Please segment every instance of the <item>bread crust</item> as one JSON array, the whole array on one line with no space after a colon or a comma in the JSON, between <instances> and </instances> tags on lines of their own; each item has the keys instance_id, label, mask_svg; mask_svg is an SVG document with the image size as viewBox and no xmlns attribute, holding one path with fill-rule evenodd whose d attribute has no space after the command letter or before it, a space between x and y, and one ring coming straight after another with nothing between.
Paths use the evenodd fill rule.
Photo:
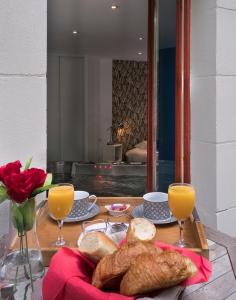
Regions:
<instances>
[{"instance_id":1,"label":"bread crust","mask_svg":"<svg viewBox=\"0 0 236 300\"><path fill-rule=\"evenodd\" d=\"M123 277L120 286L120 293L127 296L132 296L141 294L153 291L159 289L174 286L178 284L183 281L183 280L192 276L196 273L197 269L190 259L187 258L175 251L165 251L160 254L147 254L145 253L140 255L135 258L134 262L126 273Z\"/></svg>"},{"instance_id":2,"label":"bread crust","mask_svg":"<svg viewBox=\"0 0 236 300\"><path fill-rule=\"evenodd\" d=\"M81 241L79 248L79 251L82 253L94 262L97 263L104 257L107 255L111 254L119 248L117 246L108 236L101 232L90 232L85 235ZM92 247L89 247L89 246L91 242ZM90 242L89 244L89 240L90 238Z\"/></svg>"},{"instance_id":3,"label":"bread crust","mask_svg":"<svg viewBox=\"0 0 236 300\"><path fill-rule=\"evenodd\" d=\"M136 243L126 243L119 249L112 254L104 257L98 264L93 275L92 284L98 288L115 288L119 287L119 284L124 274L129 268L137 256L143 253L147 253L151 254L154 253L158 255L163 251L160 248L156 247L151 243L134 242Z\"/></svg>"},{"instance_id":4,"label":"bread crust","mask_svg":"<svg viewBox=\"0 0 236 300\"><path fill-rule=\"evenodd\" d=\"M131 220L127 233L127 242L134 242L139 241L146 242L150 242L154 241L156 233L156 229L155 225L146 219L144 218L136 218ZM145 233L145 236L141 236L140 229L143 231L147 231Z\"/></svg>"}]
</instances>

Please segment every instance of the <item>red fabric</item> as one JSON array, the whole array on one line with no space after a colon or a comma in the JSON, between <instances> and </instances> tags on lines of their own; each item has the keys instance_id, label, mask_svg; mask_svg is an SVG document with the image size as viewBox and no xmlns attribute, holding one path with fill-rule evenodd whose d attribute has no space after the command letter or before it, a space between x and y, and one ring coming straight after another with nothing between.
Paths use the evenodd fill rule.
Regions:
<instances>
[{"instance_id":1,"label":"red fabric","mask_svg":"<svg viewBox=\"0 0 236 300\"><path fill-rule=\"evenodd\" d=\"M63 248L53 256L49 269L43 281L43 300L128 300L135 299L132 297L128 297L115 293L104 292L96 288L90 284L92 275L95 265L90 261L79 253L67 248ZM174 249L188 257L194 262L198 269L198 273L193 277L183 282L182 285L189 285L208 281L211 274L211 262L191 251L179 248L169 245L163 243L157 242L156 245L166 250Z\"/></svg>"},{"instance_id":2,"label":"red fabric","mask_svg":"<svg viewBox=\"0 0 236 300\"><path fill-rule=\"evenodd\" d=\"M212 267L211 262L210 262L205 258L199 255L192 251L166 244L160 242L156 242L155 245L158 246L164 250L175 250L182 254L183 255L191 259L197 267L198 271L196 275L188 279L181 283L185 286L196 284L202 282L207 282L211 275L212 271Z\"/></svg>"},{"instance_id":3,"label":"red fabric","mask_svg":"<svg viewBox=\"0 0 236 300\"><path fill-rule=\"evenodd\" d=\"M116 293L112 293L104 292L98 289L90 284L92 275L95 265L89 260L80 254L80 253L64 247L54 255L51 261L49 269L43 281L43 300L128 300L135 299L132 297L128 297L120 295Z\"/></svg>"}]
</instances>

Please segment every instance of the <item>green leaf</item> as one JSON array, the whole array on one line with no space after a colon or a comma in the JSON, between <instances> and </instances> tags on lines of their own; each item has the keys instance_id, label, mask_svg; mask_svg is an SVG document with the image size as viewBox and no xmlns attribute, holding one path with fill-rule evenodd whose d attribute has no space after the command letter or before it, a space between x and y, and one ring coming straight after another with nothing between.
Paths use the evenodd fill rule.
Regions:
<instances>
[{"instance_id":1,"label":"green leaf","mask_svg":"<svg viewBox=\"0 0 236 300\"><path fill-rule=\"evenodd\" d=\"M52 181L52 174L50 173L48 173L44 183L43 187L46 186L51 185Z\"/></svg>"},{"instance_id":2,"label":"green leaf","mask_svg":"<svg viewBox=\"0 0 236 300\"><path fill-rule=\"evenodd\" d=\"M12 219L14 227L17 229L18 233L18 234L22 235L24 231L24 226L23 217L19 208L15 203L13 203L12 210Z\"/></svg>"},{"instance_id":3,"label":"green leaf","mask_svg":"<svg viewBox=\"0 0 236 300\"><path fill-rule=\"evenodd\" d=\"M25 165L24 170L30 169L29 168L32 162L32 157L30 157L27 161Z\"/></svg>"},{"instance_id":4,"label":"green leaf","mask_svg":"<svg viewBox=\"0 0 236 300\"><path fill-rule=\"evenodd\" d=\"M31 195L31 197L33 197L40 193L41 193L48 190L49 189L53 187L57 186L57 184L51 184L46 186L45 186L35 189Z\"/></svg>"},{"instance_id":5,"label":"green leaf","mask_svg":"<svg viewBox=\"0 0 236 300\"><path fill-rule=\"evenodd\" d=\"M0 203L1 203L7 199L8 197L7 191L5 187L4 186L0 186Z\"/></svg>"},{"instance_id":6,"label":"green leaf","mask_svg":"<svg viewBox=\"0 0 236 300\"><path fill-rule=\"evenodd\" d=\"M28 200L21 206L17 208L20 210L20 211L23 218L23 222L24 230L27 231L31 230L33 227L33 226L35 219L35 198L32 198Z\"/></svg>"}]
</instances>

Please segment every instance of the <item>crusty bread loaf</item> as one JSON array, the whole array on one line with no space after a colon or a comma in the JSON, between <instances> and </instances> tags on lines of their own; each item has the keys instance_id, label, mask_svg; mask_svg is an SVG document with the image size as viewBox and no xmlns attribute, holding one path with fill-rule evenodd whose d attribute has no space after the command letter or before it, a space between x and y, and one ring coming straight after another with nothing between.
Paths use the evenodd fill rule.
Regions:
<instances>
[{"instance_id":1,"label":"crusty bread loaf","mask_svg":"<svg viewBox=\"0 0 236 300\"><path fill-rule=\"evenodd\" d=\"M129 268L133 260L139 255L143 253L147 253L151 254L153 253L158 254L162 252L161 248L156 247L151 243L136 242L134 243L126 243L120 248L112 254L104 257L98 264L93 275L92 284L98 288L118 288L123 275Z\"/></svg>"},{"instance_id":2,"label":"crusty bread loaf","mask_svg":"<svg viewBox=\"0 0 236 300\"><path fill-rule=\"evenodd\" d=\"M105 256L113 253L117 248L116 244L107 236L104 233L100 232L90 232L85 235L82 239L79 246L79 251L85 255L89 258L94 262L96 263L98 262Z\"/></svg>"},{"instance_id":3,"label":"crusty bread loaf","mask_svg":"<svg viewBox=\"0 0 236 300\"><path fill-rule=\"evenodd\" d=\"M127 242L133 242L137 241L148 242L153 241L155 238L156 233L156 229L155 225L146 219L142 218L134 218L136 219L132 219L129 226L127 234Z\"/></svg>"},{"instance_id":4,"label":"crusty bread loaf","mask_svg":"<svg viewBox=\"0 0 236 300\"><path fill-rule=\"evenodd\" d=\"M128 296L132 296L141 294L153 291L159 289L173 286L178 284L185 279L193 276L197 271L196 267L193 263L189 258L183 256L175 251L165 251L160 254L142 254L136 257L129 269L123 277L120 286L120 290L121 294Z\"/></svg>"}]
</instances>

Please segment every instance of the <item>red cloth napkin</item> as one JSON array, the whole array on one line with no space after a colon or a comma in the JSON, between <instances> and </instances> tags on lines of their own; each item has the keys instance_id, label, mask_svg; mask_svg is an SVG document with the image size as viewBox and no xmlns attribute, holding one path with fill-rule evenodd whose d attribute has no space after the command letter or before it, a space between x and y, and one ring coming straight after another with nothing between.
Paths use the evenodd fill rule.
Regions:
<instances>
[{"instance_id":1,"label":"red cloth napkin","mask_svg":"<svg viewBox=\"0 0 236 300\"><path fill-rule=\"evenodd\" d=\"M135 299L132 297L127 297L116 293L112 293L104 292L98 289L90 284L95 265L78 251L74 251L68 248L64 247L55 254L52 259L47 273L43 281L43 300L128 300Z\"/></svg>"},{"instance_id":2,"label":"red cloth napkin","mask_svg":"<svg viewBox=\"0 0 236 300\"><path fill-rule=\"evenodd\" d=\"M202 282L207 282L211 275L212 271L212 267L211 262L210 262L205 258L199 255L192 251L182 248L177 247L159 242L155 242L155 245L158 246L164 250L175 250L181 254L191 259L197 267L198 271L196 275L182 282L181 286L182 285L186 286L196 284Z\"/></svg>"},{"instance_id":3,"label":"red cloth napkin","mask_svg":"<svg viewBox=\"0 0 236 300\"><path fill-rule=\"evenodd\" d=\"M48 271L43 281L43 300L130 300L136 298L123 296L117 293L103 292L90 284L92 275L95 265L89 260L77 251L74 251L68 248L61 248L53 257ZM211 262L191 251L183 249L162 243L156 241L156 245L166 250L174 249L184 255L190 258L194 262L198 269L198 273L193 277L184 281L182 285L189 285L208 281L211 274Z\"/></svg>"}]
</instances>

